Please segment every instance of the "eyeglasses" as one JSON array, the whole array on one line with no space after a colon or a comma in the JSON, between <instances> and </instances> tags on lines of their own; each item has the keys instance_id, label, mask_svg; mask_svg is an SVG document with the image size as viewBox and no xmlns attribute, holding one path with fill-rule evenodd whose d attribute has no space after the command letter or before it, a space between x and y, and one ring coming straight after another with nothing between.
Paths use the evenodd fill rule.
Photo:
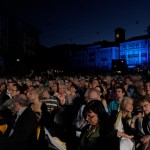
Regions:
<instances>
[{"instance_id":1,"label":"eyeglasses","mask_svg":"<svg viewBox=\"0 0 150 150\"><path fill-rule=\"evenodd\" d=\"M89 120L93 119L96 115L91 116L87 115L86 118L87 120L91 119Z\"/></svg>"},{"instance_id":2,"label":"eyeglasses","mask_svg":"<svg viewBox=\"0 0 150 150\"><path fill-rule=\"evenodd\" d=\"M19 91L17 90L10 90L13 91Z\"/></svg>"}]
</instances>

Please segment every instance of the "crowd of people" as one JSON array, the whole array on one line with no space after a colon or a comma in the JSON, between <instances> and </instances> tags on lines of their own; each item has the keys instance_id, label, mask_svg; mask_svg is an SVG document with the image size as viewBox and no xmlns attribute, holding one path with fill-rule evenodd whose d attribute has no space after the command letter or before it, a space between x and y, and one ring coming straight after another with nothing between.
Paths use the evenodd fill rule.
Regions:
<instances>
[{"instance_id":1,"label":"crowd of people","mask_svg":"<svg viewBox=\"0 0 150 150\"><path fill-rule=\"evenodd\" d=\"M19 77L1 77L0 80L0 150L28 150L33 149L56 150L60 149L45 135L47 130L52 137L54 141L61 145L63 150L95 150L99 149L106 150L150 150L150 80L141 75L135 74L137 75L105 75L101 74L95 75L54 75L48 76L43 74L39 75L32 74L27 76Z\"/></svg>"}]
</instances>

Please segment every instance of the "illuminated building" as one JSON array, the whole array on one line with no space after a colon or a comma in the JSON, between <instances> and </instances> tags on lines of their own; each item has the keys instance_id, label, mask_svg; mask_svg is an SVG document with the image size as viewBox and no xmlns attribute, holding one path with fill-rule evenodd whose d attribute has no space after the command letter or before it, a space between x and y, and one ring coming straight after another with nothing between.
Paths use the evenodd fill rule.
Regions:
<instances>
[{"instance_id":1,"label":"illuminated building","mask_svg":"<svg viewBox=\"0 0 150 150\"><path fill-rule=\"evenodd\" d=\"M71 60L73 65L72 66L73 68L91 70L91 69L100 70L112 70L112 68L118 67L118 69L127 69L139 67L144 67L149 68L150 66L150 25L147 30L149 34L135 37L125 40L125 30L121 28L117 28L115 31L115 42L110 42L104 41L99 43L99 44L92 46L87 46L86 50L80 50L73 55L72 54Z\"/></svg>"},{"instance_id":2,"label":"illuminated building","mask_svg":"<svg viewBox=\"0 0 150 150\"><path fill-rule=\"evenodd\" d=\"M138 66L149 67L149 49L150 39L147 35L145 36L135 37L135 38L128 40L124 42L120 43L120 59L125 59L127 64L127 67L130 68L136 68Z\"/></svg>"}]
</instances>

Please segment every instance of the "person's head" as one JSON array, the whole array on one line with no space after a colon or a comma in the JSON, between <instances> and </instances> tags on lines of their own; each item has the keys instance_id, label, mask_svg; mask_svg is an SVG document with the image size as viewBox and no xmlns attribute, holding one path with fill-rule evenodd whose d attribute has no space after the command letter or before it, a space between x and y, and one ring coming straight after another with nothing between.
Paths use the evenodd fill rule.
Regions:
<instances>
[{"instance_id":1,"label":"person's head","mask_svg":"<svg viewBox=\"0 0 150 150\"><path fill-rule=\"evenodd\" d=\"M11 96L13 97L22 93L22 88L18 83L17 85L16 83L12 85L10 92Z\"/></svg>"},{"instance_id":2,"label":"person's head","mask_svg":"<svg viewBox=\"0 0 150 150\"><path fill-rule=\"evenodd\" d=\"M104 79L101 83L101 87L104 91L105 89L106 91L108 84Z\"/></svg>"},{"instance_id":3,"label":"person's head","mask_svg":"<svg viewBox=\"0 0 150 150\"><path fill-rule=\"evenodd\" d=\"M28 96L30 102L32 103L36 103L38 100L39 102L42 94L42 89L40 88L34 88L30 90Z\"/></svg>"},{"instance_id":4,"label":"person's head","mask_svg":"<svg viewBox=\"0 0 150 150\"><path fill-rule=\"evenodd\" d=\"M124 79L126 84L131 85L132 82L131 77L127 77Z\"/></svg>"},{"instance_id":5,"label":"person's head","mask_svg":"<svg viewBox=\"0 0 150 150\"><path fill-rule=\"evenodd\" d=\"M59 91L58 90L59 85L56 81L53 85L52 89L54 93Z\"/></svg>"},{"instance_id":6,"label":"person's head","mask_svg":"<svg viewBox=\"0 0 150 150\"><path fill-rule=\"evenodd\" d=\"M29 100L26 95L27 94L18 94L20 95L16 95L13 100L13 105L16 112L17 112L24 107L28 106L29 104Z\"/></svg>"},{"instance_id":7,"label":"person's head","mask_svg":"<svg viewBox=\"0 0 150 150\"><path fill-rule=\"evenodd\" d=\"M71 87L70 86L72 85L72 82L70 80L66 79L65 80L65 84L67 89Z\"/></svg>"},{"instance_id":8,"label":"person's head","mask_svg":"<svg viewBox=\"0 0 150 150\"><path fill-rule=\"evenodd\" d=\"M88 93L89 95L90 88L87 88L84 94L84 101L87 102L88 102L89 98Z\"/></svg>"},{"instance_id":9,"label":"person's head","mask_svg":"<svg viewBox=\"0 0 150 150\"><path fill-rule=\"evenodd\" d=\"M101 94L102 90L101 86L96 86L95 89L99 91Z\"/></svg>"},{"instance_id":10,"label":"person's head","mask_svg":"<svg viewBox=\"0 0 150 150\"><path fill-rule=\"evenodd\" d=\"M42 98L46 98L46 99L50 98L50 88L48 86L44 86L43 88L42 86Z\"/></svg>"},{"instance_id":11,"label":"person's head","mask_svg":"<svg viewBox=\"0 0 150 150\"><path fill-rule=\"evenodd\" d=\"M99 91L94 88L90 89L90 90L88 94L88 101L95 100L95 99L100 100L100 93L101 95L100 91Z\"/></svg>"},{"instance_id":12,"label":"person's head","mask_svg":"<svg viewBox=\"0 0 150 150\"><path fill-rule=\"evenodd\" d=\"M7 87L5 82L4 82L0 84L0 92L2 92L6 91Z\"/></svg>"},{"instance_id":13,"label":"person's head","mask_svg":"<svg viewBox=\"0 0 150 150\"><path fill-rule=\"evenodd\" d=\"M124 88L126 92L127 90L128 92L129 86L128 84L124 84Z\"/></svg>"},{"instance_id":14,"label":"person's head","mask_svg":"<svg viewBox=\"0 0 150 150\"><path fill-rule=\"evenodd\" d=\"M144 95L146 96L141 97L139 101L139 104L142 109L142 110L146 116L147 115L150 114L150 96L148 95Z\"/></svg>"},{"instance_id":15,"label":"person's head","mask_svg":"<svg viewBox=\"0 0 150 150\"><path fill-rule=\"evenodd\" d=\"M74 78L73 81L73 83L77 85L78 86L80 86L81 85L78 78Z\"/></svg>"},{"instance_id":16,"label":"person's head","mask_svg":"<svg viewBox=\"0 0 150 150\"><path fill-rule=\"evenodd\" d=\"M150 81L149 81L145 83L145 90L147 95L150 95Z\"/></svg>"},{"instance_id":17,"label":"person's head","mask_svg":"<svg viewBox=\"0 0 150 150\"><path fill-rule=\"evenodd\" d=\"M7 84L7 91L10 92L13 84L15 83L11 81L10 80Z\"/></svg>"},{"instance_id":18,"label":"person's head","mask_svg":"<svg viewBox=\"0 0 150 150\"><path fill-rule=\"evenodd\" d=\"M98 79L94 78L94 80L93 78L91 84L92 88L96 88L94 87L99 86L99 82Z\"/></svg>"},{"instance_id":19,"label":"person's head","mask_svg":"<svg viewBox=\"0 0 150 150\"><path fill-rule=\"evenodd\" d=\"M53 86L54 81L53 80L49 80L48 83L49 87L52 88Z\"/></svg>"},{"instance_id":20,"label":"person's head","mask_svg":"<svg viewBox=\"0 0 150 150\"><path fill-rule=\"evenodd\" d=\"M66 91L66 85L64 84L59 84L59 93L64 94Z\"/></svg>"},{"instance_id":21,"label":"person's head","mask_svg":"<svg viewBox=\"0 0 150 150\"><path fill-rule=\"evenodd\" d=\"M78 90L78 86L76 84L72 83L70 91L71 91L71 93L75 92L75 94Z\"/></svg>"},{"instance_id":22,"label":"person's head","mask_svg":"<svg viewBox=\"0 0 150 150\"><path fill-rule=\"evenodd\" d=\"M107 118L104 118L108 115L107 114L102 103L100 102L102 101L97 100L93 100L89 102L88 102L85 107L83 111L83 115L84 117L87 121L87 122L93 126L96 126L100 124L100 123L104 123L104 120Z\"/></svg>"},{"instance_id":23,"label":"person's head","mask_svg":"<svg viewBox=\"0 0 150 150\"><path fill-rule=\"evenodd\" d=\"M117 88L116 86L116 98L118 99L122 98L121 99L124 97L125 93L125 91L123 87L122 86L118 86Z\"/></svg>"},{"instance_id":24,"label":"person's head","mask_svg":"<svg viewBox=\"0 0 150 150\"><path fill-rule=\"evenodd\" d=\"M141 87L137 89L137 90L141 96L147 95L146 94L146 92L144 88Z\"/></svg>"},{"instance_id":25,"label":"person's head","mask_svg":"<svg viewBox=\"0 0 150 150\"><path fill-rule=\"evenodd\" d=\"M27 78L25 81L25 83L27 86L28 87L32 86L32 80L31 80Z\"/></svg>"},{"instance_id":26,"label":"person's head","mask_svg":"<svg viewBox=\"0 0 150 150\"><path fill-rule=\"evenodd\" d=\"M128 113L131 113L133 110L133 99L130 97L124 97L121 103L120 110L124 111Z\"/></svg>"}]
</instances>

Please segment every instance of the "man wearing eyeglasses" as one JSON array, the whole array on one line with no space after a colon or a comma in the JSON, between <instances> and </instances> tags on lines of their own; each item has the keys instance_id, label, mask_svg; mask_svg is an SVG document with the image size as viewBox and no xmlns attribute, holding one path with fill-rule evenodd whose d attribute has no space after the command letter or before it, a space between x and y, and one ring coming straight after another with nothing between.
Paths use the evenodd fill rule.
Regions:
<instances>
[{"instance_id":1,"label":"man wearing eyeglasses","mask_svg":"<svg viewBox=\"0 0 150 150\"><path fill-rule=\"evenodd\" d=\"M11 86L10 93L11 98L5 101L0 107L0 117L4 119L10 119L15 112L14 108L12 103L13 99L15 96L20 94L22 90L21 86L15 83Z\"/></svg>"},{"instance_id":2,"label":"man wearing eyeglasses","mask_svg":"<svg viewBox=\"0 0 150 150\"><path fill-rule=\"evenodd\" d=\"M17 118L13 119L11 124L9 124L4 134L0 131L0 150L28 150L36 148L34 147L36 143L36 131L38 122L35 114L28 105L29 105L29 101L26 95L24 94L20 94L14 97L13 102L14 108L16 112Z\"/></svg>"}]
</instances>

